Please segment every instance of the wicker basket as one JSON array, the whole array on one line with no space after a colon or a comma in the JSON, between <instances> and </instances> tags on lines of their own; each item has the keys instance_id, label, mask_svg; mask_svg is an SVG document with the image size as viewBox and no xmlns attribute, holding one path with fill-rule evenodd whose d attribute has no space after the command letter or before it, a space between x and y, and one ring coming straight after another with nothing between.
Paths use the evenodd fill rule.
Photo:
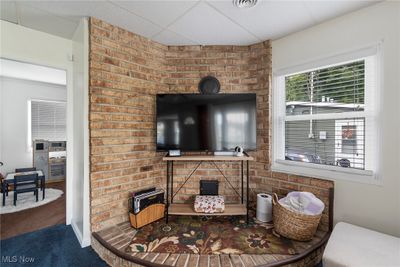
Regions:
<instances>
[{"instance_id":1,"label":"wicker basket","mask_svg":"<svg viewBox=\"0 0 400 267\"><path fill-rule=\"evenodd\" d=\"M281 205L278 200L278 196L274 193L272 203L273 201L273 218L274 228L277 233L287 238L299 241L308 241L312 239L318 227L319 222L322 214L318 215L309 215L303 214L296 212L290 210Z\"/></svg>"}]
</instances>

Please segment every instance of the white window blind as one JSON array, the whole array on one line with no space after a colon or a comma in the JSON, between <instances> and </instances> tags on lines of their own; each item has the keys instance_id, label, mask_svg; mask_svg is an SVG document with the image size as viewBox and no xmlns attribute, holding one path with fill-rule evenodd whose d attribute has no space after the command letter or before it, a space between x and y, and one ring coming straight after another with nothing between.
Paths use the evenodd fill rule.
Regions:
<instances>
[{"instance_id":1,"label":"white window blind","mask_svg":"<svg viewBox=\"0 0 400 267\"><path fill-rule=\"evenodd\" d=\"M32 140L40 139L56 141L66 141L66 102L45 101L33 100L31 102L31 134Z\"/></svg>"},{"instance_id":2,"label":"white window blind","mask_svg":"<svg viewBox=\"0 0 400 267\"><path fill-rule=\"evenodd\" d=\"M282 81L285 88L285 113L280 116L283 120L282 125L285 138L284 145L284 161L293 161L365 170L372 169L374 158L373 153L367 154L372 150L367 146L372 146L374 132L370 131L373 121L373 107L370 90L375 81L376 71L374 57L368 57L349 62L323 67L282 77Z\"/></svg>"}]
</instances>

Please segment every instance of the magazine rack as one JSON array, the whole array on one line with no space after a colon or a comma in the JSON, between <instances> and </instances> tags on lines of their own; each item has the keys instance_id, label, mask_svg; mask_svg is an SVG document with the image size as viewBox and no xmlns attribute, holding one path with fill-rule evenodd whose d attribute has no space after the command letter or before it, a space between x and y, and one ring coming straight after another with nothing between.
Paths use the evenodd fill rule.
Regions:
<instances>
[{"instance_id":1,"label":"magazine rack","mask_svg":"<svg viewBox=\"0 0 400 267\"><path fill-rule=\"evenodd\" d=\"M148 224L158 220L164 218L165 208L165 204L157 203L159 204L153 204L140 211L139 213L135 214L131 212L129 212L130 222L132 226L133 227L137 229L142 227Z\"/></svg>"}]
</instances>

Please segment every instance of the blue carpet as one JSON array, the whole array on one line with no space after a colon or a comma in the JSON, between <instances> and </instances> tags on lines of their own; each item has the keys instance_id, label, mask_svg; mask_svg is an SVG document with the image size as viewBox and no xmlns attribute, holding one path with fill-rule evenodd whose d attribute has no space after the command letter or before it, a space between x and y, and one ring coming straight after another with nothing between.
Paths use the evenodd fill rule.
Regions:
<instances>
[{"instance_id":1,"label":"blue carpet","mask_svg":"<svg viewBox=\"0 0 400 267\"><path fill-rule=\"evenodd\" d=\"M108 266L97 254L91 247L81 248L79 243L73 231L71 226L61 225L57 225L48 228L0 241L1 259L1 267L10 266L47 266L68 267L72 266L76 267L103 266Z\"/></svg>"}]
</instances>

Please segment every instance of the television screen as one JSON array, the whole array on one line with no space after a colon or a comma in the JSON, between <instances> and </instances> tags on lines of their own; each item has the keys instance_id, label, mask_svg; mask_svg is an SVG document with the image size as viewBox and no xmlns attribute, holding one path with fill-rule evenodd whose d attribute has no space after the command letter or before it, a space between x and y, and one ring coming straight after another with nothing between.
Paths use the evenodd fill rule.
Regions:
<instances>
[{"instance_id":1,"label":"television screen","mask_svg":"<svg viewBox=\"0 0 400 267\"><path fill-rule=\"evenodd\" d=\"M232 151L237 146L241 146L247 151L256 149L256 94L218 94L212 95L190 94L159 94L157 97L157 151L163 151L174 149L179 149L182 151Z\"/></svg>"}]
</instances>

